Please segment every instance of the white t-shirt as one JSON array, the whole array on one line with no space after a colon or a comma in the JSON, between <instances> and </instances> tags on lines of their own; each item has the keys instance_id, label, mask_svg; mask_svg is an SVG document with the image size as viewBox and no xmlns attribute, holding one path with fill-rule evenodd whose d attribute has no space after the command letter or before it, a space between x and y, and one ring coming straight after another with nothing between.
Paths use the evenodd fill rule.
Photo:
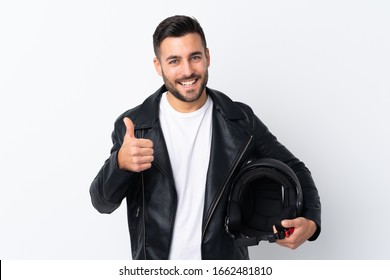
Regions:
<instances>
[{"instance_id":1,"label":"white t-shirt","mask_svg":"<svg viewBox=\"0 0 390 280\"><path fill-rule=\"evenodd\" d=\"M199 110L189 113L181 113L173 109L167 100L166 93L164 93L161 100L160 107L160 122L166 143L172 168L178 199L178 203L170 252L169 259L201 259L201 232L205 193L206 179L209 163L210 151L212 135L212 120L213 102L209 96L206 103Z\"/></svg>"}]
</instances>

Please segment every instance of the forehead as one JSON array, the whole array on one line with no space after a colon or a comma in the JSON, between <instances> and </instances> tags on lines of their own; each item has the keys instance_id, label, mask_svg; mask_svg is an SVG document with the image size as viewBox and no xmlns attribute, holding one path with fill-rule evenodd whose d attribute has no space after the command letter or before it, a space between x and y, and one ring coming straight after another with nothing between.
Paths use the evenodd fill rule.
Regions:
<instances>
[{"instance_id":1,"label":"forehead","mask_svg":"<svg viewBox=\"0 0 390 280\"><path fill-rule=\"evenodd\" d=\"M205 52L202 43L202 39L198 33L190 33L180 37L168 37L163 40L160 45L160 57L179 56L185 56L190 54L194 52Z\"/></svg>"}]
</instances>

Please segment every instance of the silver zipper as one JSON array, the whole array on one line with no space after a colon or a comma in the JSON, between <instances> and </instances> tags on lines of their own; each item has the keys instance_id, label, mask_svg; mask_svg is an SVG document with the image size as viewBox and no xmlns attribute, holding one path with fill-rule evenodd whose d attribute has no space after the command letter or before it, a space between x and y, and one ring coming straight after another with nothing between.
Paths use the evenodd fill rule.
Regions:
<instances>
[{"instance_id":1,"label":"silver zipper","mask_svg":"<svg viewBox=\"0 0 390 280\"><path fill-rule=\"evenodd\" d=\"M251 135L244 149L241 153L233 168L231 170L225 182L218 198L212 209L212 210L209 216L202 234L202 243L207 228L213 214L226 188L227 184L230 180L230 179L242 158L249 146L252 141L253 137L252 135Z\"/></svg>"}]
</instances>

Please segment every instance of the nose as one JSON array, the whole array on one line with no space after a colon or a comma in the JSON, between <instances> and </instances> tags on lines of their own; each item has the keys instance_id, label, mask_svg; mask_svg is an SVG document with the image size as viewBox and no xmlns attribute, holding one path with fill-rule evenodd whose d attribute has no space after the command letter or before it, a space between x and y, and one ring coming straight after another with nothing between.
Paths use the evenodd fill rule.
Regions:
<instances>
[{"instance_id":1,"label":"nose","mask_svg":"<svg viewBox=\"0 0 390 280\"><path fill-rule=\"evenodd\" d=\"M193 76L191 75L195 73L194 69L191 64L190 61L184 61L182 65L182 73L183 77L188 77Z\"/></svg>"}]
</instances>

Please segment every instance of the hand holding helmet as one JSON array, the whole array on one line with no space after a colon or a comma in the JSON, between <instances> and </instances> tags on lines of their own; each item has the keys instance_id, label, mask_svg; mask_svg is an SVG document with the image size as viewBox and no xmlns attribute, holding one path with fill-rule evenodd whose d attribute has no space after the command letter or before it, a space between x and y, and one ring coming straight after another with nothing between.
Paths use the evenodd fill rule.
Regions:
<instances>
[{"instance_id":1,"label":"hand holding helmet","mask_svg":"<svg viewBox=\"0 0 390 280\"><path fill-rule=\"evenodd\" d=\"M262 240L273 242L278 241L292 235L293 230L299 231L293 235L301 238L299 221L294 220L301 215L303 195L298 178L290 167L282 162L275 159L266 158L268 159L260 159L249 162L239 171L232 185L226 221L226 229L237 242L238 246L247 246L256 245ZM302 240L294 238L295 243L291 244L286 242L282 245L294 247ZM286 223L281 224L282 220Z\"/></svg>"},{"instance_id":2,"label":"hand holding helmet","mask_svg":"<svg viewBox=\"0 0 390 280\"><path fill-rule=\"evenodd\" d=\"M294 229L293 234L289 235L287 238L276 240L277 244L291 249L295 249L301 245L307 240L316 232L317 226L314 222L303 217L299 217L294 219L284 220L281 223L282 226L286 228L290 228ZM274 226L274 233L278 232Z\"/></svg>"}]
</instances>

